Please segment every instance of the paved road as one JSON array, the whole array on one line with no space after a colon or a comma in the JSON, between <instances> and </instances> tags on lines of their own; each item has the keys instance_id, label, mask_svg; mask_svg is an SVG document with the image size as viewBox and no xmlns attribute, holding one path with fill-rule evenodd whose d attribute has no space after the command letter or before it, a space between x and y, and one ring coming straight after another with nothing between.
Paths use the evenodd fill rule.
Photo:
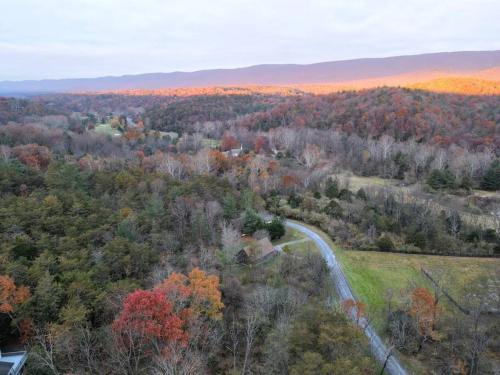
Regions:
<instances>
[{"instance_id":1,"label":"paved road","mask_svg":"<svg viewBox=\"0 0 500 375\"><path fill-rule=\"evenodd\" d=\"M335 256L333 251L330 247L318 234L304 226L287 220L286 225L301 232L306 235L314 241L321 252L329 268L338 293L342 300L351 299L355 299L347 280ZM367 324L366 321L361 321L359 325L366 327L364 331L370 342L372 351L375 357L383 364L387 357L388 349L371 325ZM406 375L408 374L399 361L395 356L391 356L388 361L385 372L394 375Z\"/></svg>"}]
</instances>

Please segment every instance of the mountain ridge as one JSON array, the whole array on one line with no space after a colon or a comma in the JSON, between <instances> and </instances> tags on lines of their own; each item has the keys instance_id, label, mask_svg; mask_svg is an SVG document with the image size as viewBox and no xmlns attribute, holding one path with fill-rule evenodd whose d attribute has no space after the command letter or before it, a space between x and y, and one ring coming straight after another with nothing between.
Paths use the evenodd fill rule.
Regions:
<instances>
[{"instance_id":1,"label":"mountain ridge","mask_svg":"<svg viewBox=\"0 0 500 375\"><path fill-rule=\"evenodd\" d=\"M495 74L500 66L500 50L493 51L461 51L374 58L366 58L321 62L310 64L262 64L237 68L210 69L187 72L179 71L164 73L129 74L121 76L109 76L93 78L79 78L13 81L0 81L0 93L88 92L89 91L172 88L240 85L288 85L311 84L337 84L368 80L389 80L395 77L421 73L423 81L431 73L445 75L463 75L468 76L491 71Z\"/></svg>"}]
</instances>

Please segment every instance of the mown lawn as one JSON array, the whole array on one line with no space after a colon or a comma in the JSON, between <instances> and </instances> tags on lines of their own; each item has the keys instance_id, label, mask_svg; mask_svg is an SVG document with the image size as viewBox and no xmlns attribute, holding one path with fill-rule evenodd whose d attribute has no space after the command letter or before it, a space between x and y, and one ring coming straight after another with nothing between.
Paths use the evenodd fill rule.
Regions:
<instances>
[{"instance_id":1,"label":"mown lawn","mask_svg":"<svg viewBox=\"0 0 500 375\"><path fill-rule=\"evenodd\" d=\"M374 315L376 327L380 325L385 310L387 290L391 289L394 293L395 300L400 299L406 294L405 289L420 286L431 288L430 282L421 272L422 267L428 270L435 275L441 274L444 287L451 296L459 302L464 302L468 293L479 290L483 286L500 281L500 259L451 257L439 256L399 254L375 252L337 250L337 256L351 285L358 297L366 302ZM455 308L447 303L447 308Z\"/></svg>"},{"instance_id":2,"label":"mown lawn","mask_svg":"<svg viewBox=\"0 0 500 375\"><path fill-rule=\"evenodd\" d=\"M214 149L220 146L220 140L209 138L205 138L203 139L202 140L202 144L206 147Z\"/></svg>"},{"instance_id":3,"label":"mown lawn","mask_svg":"<svg viewBox=\"0 0 500 375\"><path fill-rule=\"evenodd\" d=\"M306 241L302 241L285 245L292 254L301 255L306 253L307 252L319 252L319 251L314 242L315 241L309 240L304 240Z\"/></svg>"},{"instance_id":4,"label":"mown lawn","mask_svg":"<svg viewBox=\"0 0 500 375\"><path fill-rule=\"evenodd\" d=\"M369 313L375 328L383 337L387 309L385 296L388 289L392 289L394 293L394 303L401 303L408 291L416 286L424 286L432 290L431 282L420 272L422 266L435 275L443 271L444 285L448 293L461 304L466 300L467 293L481 289L483 285L493 282L500 288L500 259L468 258L421 255L414 255L357 251L353 251L337 249L336 254L357 297L367 303ZM421 362L414 357L399 355L409 369L416 374L427 374L429 369ZM458 317L462 316L456 307L443 298L441 305L445 308L444 313Z\"/></svg>"},{"instance_id":5,"label":"mown lawn","mask_svg":"<svg viewBox=\"0 0 500 375\"><path fill-rule=\"evenodd\" d=\"M94 131L98 133L107 134L113 136L118 136L122 134L117 130L116 129L112 128L111 124L107 123L105 124L99 124L95 126Z\"/></svg>"},{"instance_id":6,"label":"mown lawn","mask_svg":"<svg viewBox=\"0 0 500 375\"><path fill-rule=\"evenodd\" d=\"M294 229L287 227L286 226L286 231L284 236L279 239L272 241L273 245L277 245L306 238L306 236L300 232Z\"/></svg>"},{"instance_id":7,"label":"mown lawn","mask_svg":"<svg viewBox=\"0 0 500 375\"><path fill-rule=\"evenodd\" d=\"M463 302L469 292L477 291L484 286L500 287L500 259L422 255L346 250L342 249L336 244L324 233L312 226L305 225L317 232L333 249L356 296L366 303L375 327L378 329L382 328L385 319L386 299L387 290L391 289L394 293L394 302L401 302L404 296L408 294L405 290L417 286L431 287L429 280L422 274L421 269L423 267L435 275L441 273L447 292L459 302ZM443 305L450 309L455 308L444 301Z\"/></svg>"}]
</instances>

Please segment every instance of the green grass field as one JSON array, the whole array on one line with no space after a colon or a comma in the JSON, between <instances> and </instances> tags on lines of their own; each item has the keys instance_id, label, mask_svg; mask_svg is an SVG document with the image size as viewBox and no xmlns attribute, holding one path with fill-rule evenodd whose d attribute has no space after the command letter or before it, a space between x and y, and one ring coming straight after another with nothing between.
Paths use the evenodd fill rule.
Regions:
<instances>
[{"instance_id":1,"label":"green grass field","mask_svg":"<svg viewBox=\"0 0 500 375\"><path fill-rule=\"evenodd\" d=\"M202 142L205 148L206 147L214 149L220 146L220 140L208 138L204 138L202 141Z\"/></svg>"},{"instance_id":2,"label":"green grass field","mask_svg":"<svg viewBox=\"0 0 500 375\"><path fill-rule=\"evenodd\" d=\"M106 134L112 136L120 136L121 134L119 131L113 128L112 128L110 123L105 123L107 124L99 124L95 126L94 131L97 133Z\"/></svg>"},{"instance_id":3,"label":"green grass field","mask_svg":"<svg viewBox=\"0 0 500 375\"><path fill-rule=\"evenodd\" d=\"M286 231L284 236L279 239L272 241L273 245L277 245L285 243L302 239L307 238L302 233L294 229L288 228L286 228Z\"/></svg>"},{"instance_id":4,"label":"green grass field","mask_svg":"<svg viewBox=\"0 0 500 375\"><path fill-rule=\"evenodd\" d=\"M333 249L356 296L366 303L375 327L379 329L383 326L385 316L386 300L386 293L390 288L394 293L394 302L401 301L405 289L417 286L431 287L431 283L421 272L422 266L434 274L442 273L445 287L448 293L459 302L463 301L468 293L492 283L498 286L500 282L500 259L422 255L346 250L342 249L336 244L324 233L312 226L308 226L319 234ZM446 309L455 308L445 302Z\"/></svg>"},{"instance_id":5,"label":"green grass field","mask_svg":"<svg viewBox=\"0 0 500 375\"><path fill-rule=\"evenodd\" d=\"M340 248L323 232L312 226L305 225L320 235L333 249L356 296L367 304L367 310L373 325L378 332L383 338L386 313L386 292L390 289L394 290L393 303L402 303L407 291L416 286L432 287L430 282L420 271L422 266L434 274L444 270L444 285L448 293L461 304L469 291L477 291L484 285L492 281L497 295L500 284L500 259L453 257L389 253L345 250ZM400 358L411 372L417 375L429 374L429 369L424 362L413 356L406 356L399 353ZM457 309L444 298L442 304L445 314L457 314Z\"/></svg>"},{"instance_id":6,"label":"green grass field","mask_svg":"<svg viewBox=\"0 0 500 375\"><path fill-rule=\"evenodd\" d=\"M293 243L286 245L289 250L294 254L304 254L308 252L314 251L319 252L315 244L312 240L308 240L304 241Z\"/></svg>"},{"instance_id":7,"label":"green grass field","mask_svg":"<svg viewBox=\"0 0 500 375\"><path fill-rule=\"evenodd\" d=\"M483 285L500 280L500 259L468 258L420 255L338 250L338 258L341 262L345 273L357 296L366 302L374 316L376 326L381 326L386 304L386 292L390 289L394 292L395 300L401 299L405 289L417 286L431 287L430 281L420 272L422 267L436 274L442 273L444 288L457 302L463 302L466 297L467 293L479 290ZM445 303L447 309L456 309L451 304Z\"/></svg>"},{"instance_id":8,"label":"green grass field","mask_svg":"<svg viewBox=\"0 0 500 375\"><path fill-rule=\"evenodd\" d=\"M355 192L361 188L366 188L370 186L382 187L385 186L392 187L396 187L397 181L390 179L384 179L379 177L373 176L370 177L358 176L350 174L339 174L335 176L342 181L347 181L349 185L349 189Z\"/></svg>"}]
</instances>

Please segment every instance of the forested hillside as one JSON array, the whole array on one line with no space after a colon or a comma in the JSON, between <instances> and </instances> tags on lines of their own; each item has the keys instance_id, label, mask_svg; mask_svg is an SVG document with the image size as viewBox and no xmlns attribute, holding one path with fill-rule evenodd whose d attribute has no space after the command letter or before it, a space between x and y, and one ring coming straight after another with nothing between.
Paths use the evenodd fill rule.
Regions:
<instances>
[{"instance_id":1,"label":"forested hillside","mask_svg":"<svg viewBox=\"0 0 500 375\"><path fill-rule=\"evenodd\" d=\"M257 114L242 121L242 125L259 130L266 130L284 125L288 126L309 127L317 129L329 129L357 135L363 138L379 138L384 135L388 135L399 141L406 141L412 139L418 142L426 142L446 146L454 144L472 149L483 146L499 147L498 125L500 121L499 104L499 96L483 97L439 94L407 89L384 88L357 92L349 92L320 96L306 96L293 99L266 112Z\"/></svg>"},{"instance_id":2,"label":"forested hillside","mask_svg":"<svg viewBox=\"0 0 500 375\"><path fill-rule=\"evenodd\" d=\"M421 279L407 280L399 290L378 290L386 281L356 273L349 254L388 254L444 255L498 261L500 251L500 97L441 94L402 88L382 88L321 95L298 92L211 91L205 95L167 95L157 93L48 95L25 99L1 98L0 105L0 303L1 344L22 344L29 348L28 374L87 373L132 374L236 374L311 374L322 373L363 374L380 373L359 323L376 317L377 329L397 354L426 373L447 373L458 366L469 374L493 374L498 362L498 274L469 279L471 293L452 297L461 310L454 308L444 296L451 287L440 278L435 285ZM326 264L310 241L284 226L284 219L294 219L321 229L333 246L341 249L350 279L370 282L356 286L369 301L378 301L378 306L337 299Z\"/></svg>"}]
</instances>

